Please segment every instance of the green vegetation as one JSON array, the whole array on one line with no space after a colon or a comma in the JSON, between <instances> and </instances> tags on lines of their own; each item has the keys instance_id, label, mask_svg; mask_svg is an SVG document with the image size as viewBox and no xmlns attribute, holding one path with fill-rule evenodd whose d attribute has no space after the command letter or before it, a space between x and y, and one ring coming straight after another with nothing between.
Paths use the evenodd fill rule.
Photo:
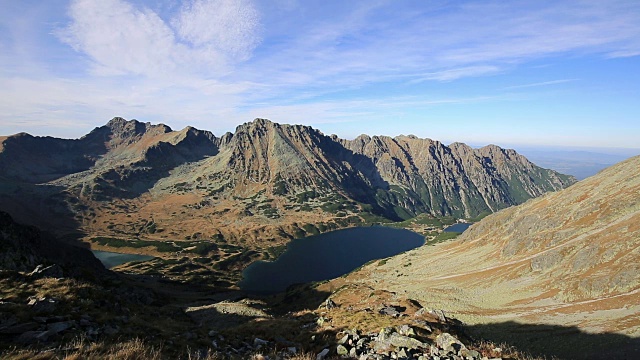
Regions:
<instances>
[{"instance_id":1,"label":"green vegetation","mask_svg":"<svg viewBox=\"0 0 640 360\"><path fill-rule=\"evenodd\" d=\"M432 239L425 242L425 245L434 245L445 241L454 239L460 235L462 233L456 232L441 232Z\"/></svg>"},{"instance_id":2,"label":"green vegetation","mask_svg":"<svg viewBox=\"0 0 640 360\"><path fill-rule=\"evenodd\" d=\"M196 247L192 249L186 252L193 253L200 255L206 255L217 250L218 250L218 246L215 244L208 242L203 242L193 245Z\"/></svg>"},{"instance_id":3,"label":"green vegetation","mask_svg":"<svg viewBox=\"0 0 640 360\"><path fill-rule=\"evenodd\" d=\"M420 214L415 217L410 219L399 222L386 224L385 225L393 227L404 228L417 225L422 225L435 228L443 228L447 226L452 225L456 223L456 218L451 216L439 217L435 217L431 215L427 214Z\"/></svg>"},{"instance_id":4,"label":"green vegetation","mask_svg":"<svg viewBox=\"0 0 640 360\"><path fill-rule=\"evenodd\" d=\"M318 228L312 224L306 224L302 227L307 234L316 235L318 235L320 232Z\"/></svg>"},{"instance_id":5,"label":"green vegetation","mask_svg":"<svg viewBox=\"0 0 640 360\"><path fill-rule=\"evenodd\" d=\"M176 246L172 243L164 241L156 241L135 239L133 240L126 240L117 238L103 237L96 237L91 239L91 241L100 245L118 248L126 247L133 248L155 247L158 252L174 252L178 251L183 248Z\"/></svg>"},{"instance_id":6,"label":"green vegetation","mask_svg":"<svg viewBox=\"0 0 640 360\"><path fill-rule=\"evenodd\" d=\"M129 240L107 237L93 237L90 242L96 243L102 246L107 246L117 248L136 248L155 247L158 252L176 252L183 251L204 256L216 251L220 248L229 252L234 251L238 251L243 248L231 245L223 244L217 245L209 241L178 241L174 242L170 241L161 241L134 239Z\"/></svg>"},{"instance_id":7,"label":"green vegetation","mask_svg":"<svg viewBox=\"0 0 640 360\"><path fill-rule=\"evenodd\" d=\"M319 195L315 190L305 192L296 194L295 200L296 202L301 204L313 199L317 198Z\"/></svg>"},{"instance_id":8,"label":"green vegetation","mask_svg":"<svg viewBox=\"0 0 640 360\"><path fill-rule=\"evenodd\" d=\"M281 177L278 173L274 182L273 193L274 195L278 195L283 196L287 194L288 193L287 184Z\"/></svg>"},{"instance_id":9,"label":"green vegetation","mask_svg":"<svg viewBox=\"0 0 640 360\"><path fill-rule=\"evenodd\" d=\"M279 246L275 246L267 248L266 250L268 257L267 259L276 259L286 251L287 247L286 245L277 245Z\"/></svg>"}]
</instances>

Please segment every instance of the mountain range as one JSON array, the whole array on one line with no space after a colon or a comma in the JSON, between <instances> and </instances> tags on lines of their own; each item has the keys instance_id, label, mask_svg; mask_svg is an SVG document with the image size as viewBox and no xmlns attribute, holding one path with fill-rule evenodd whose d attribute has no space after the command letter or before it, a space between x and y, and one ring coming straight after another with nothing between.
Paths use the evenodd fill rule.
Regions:
<instances>
[{"instance_id":1,"label":"mountain range","mask_svg":"<svg viewBox=\"0 0 640 360\"><path fill-rule=\"evenodd\" d=\"M445 145L437 141L409 136L386 137L362 135L350 141L326 134L307 126L278 124L261 118L238 126L235 132L217 137L210 132L189 127L175 132L167 126L115 118L81 138L72 140L19 134L0 138L1 210L9 211L17 220L61 233L79 231L85 234L112 236L138 236L162 239L223 237L237 240L242 237L249 241L265 238L278 240L301 236L309 232L305 225L313 224L317 232L375 219L393 222L424 213L438 217L475 218L573 184L576 179L537 166L515 152L491 145L476 149L461 143ZM326 224L318 230L316 224Z\"/></svg>"}]
</instances>

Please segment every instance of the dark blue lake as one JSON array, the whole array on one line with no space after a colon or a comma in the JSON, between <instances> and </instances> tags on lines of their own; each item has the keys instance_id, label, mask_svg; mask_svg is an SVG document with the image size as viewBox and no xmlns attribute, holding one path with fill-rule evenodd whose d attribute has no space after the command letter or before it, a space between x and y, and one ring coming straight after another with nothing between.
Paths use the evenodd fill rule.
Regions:
<instances>
[{"instance_id":1,"label":"dark blue lake","mask_svg":"<svg viewBox=\"0 0 640 360\"><path fill-rule=\"evenodd\" d=\"M461 233L468 229L472 224L470 223L458 223L453 225L452 225L444 229L445 232L457 232Z\"/></svg>"},{"instance_id":2,"label":"dark blue lake","mask_svg":"<svg viewBox=\"0 0 640 360\"><path fill-rule=\"evenodd\" d=\"M133 261L144 261L149 260L154 258L153 256L132 254L117 253L104 251L92 250L92 252L97 259L101 261L106 268L109 269L118 265Z\"/></svg>"},{"instance_id":3,"label":"dark blue lake","mask_svg":"<svg viewBox=\"0 0 640 360\"><path fill-rule=\"evenodd\" d=\"M351 271L371 260L392 256L417 247L424 244L424 237L408 230L375 226L344 229L302 239L297 239L288 244L287 249L275 262L269 262L259 261L252 264L242 273L244 278L239 284L241 289L248 292L266 294L284 291L289 286L293 284L325 280L338 277Z\"/></svg>"}]
</instances>

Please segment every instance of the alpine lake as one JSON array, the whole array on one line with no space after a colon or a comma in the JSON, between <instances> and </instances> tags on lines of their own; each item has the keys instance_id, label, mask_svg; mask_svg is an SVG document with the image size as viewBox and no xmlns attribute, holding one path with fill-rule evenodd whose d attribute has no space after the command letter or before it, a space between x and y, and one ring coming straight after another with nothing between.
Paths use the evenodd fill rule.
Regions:
<instances>
[{"instance_id":1,"label":"alpine lake","mask_svg":"<svg viewBox=\"0 0 640 360\"><path fill-rule=\"evenodd\" d=\"M423 236L408 230L381 226L369 226L344 229L291 241L287 246L286 251L274 261L257 261L248 266L242 273L244 279L237 284L244 292L258 294L272 294L284 291L291 285L332 279L350 272L370 261L396 255L423 245L425 241ZM130 254L93 250L93 254L103 263L107 269L129 262L151 260L153 256ZM445 232L463 232L472 224L458 223L444 229Z\"/></svg>"},{"instance_id":2,"label":"alpine lake","mask_svg":"<svg viewBox=\"0 0 640 360\"><path fill-rule=\"evenodd\" d=\"M119 253L104 251L92 250L93 255L99 260L101 261L105 268L109 269L114 267L128 262L137 261L145 261L150 260L154 258L153 256L133 254Z\"/></svg>"},{"instance_id":3,"label":"alpine lake","mask_svg":"<svg viewBox=\"0 0 640 360\"><path fill-rule=\"evenodd\" d=\"M288 244L285 252L272 262L258 261L247 267L243 273L243 279L239 284L240 288L248 293L263 294L271 294L285 291L290 285L325 280L337 277L352 271L370 261L395 255L422 245L425 240L423 236L408 230L379 226L344 229L292 241Z\"/></svg>"}]
</instances>

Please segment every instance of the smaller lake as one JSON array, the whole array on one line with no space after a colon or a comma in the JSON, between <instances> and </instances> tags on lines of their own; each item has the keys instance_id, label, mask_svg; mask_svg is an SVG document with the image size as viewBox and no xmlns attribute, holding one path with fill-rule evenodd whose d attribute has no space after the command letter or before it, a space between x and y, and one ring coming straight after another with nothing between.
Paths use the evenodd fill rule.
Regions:
<instances>
[{"instance_id":1,"label":"smaller lake","mask_svg":"<svg viewBox=\"0 0 640 360\"><path fill-rule=\"evenodd\" d=\"M238 284L242 290L252 293L270 294L285 291L289 285L330 279L338 277L355 269L371 260L389 257L420 246L424 243L424 237L408 230L377 226L344 229L302 239L296 239L289 243L285 252L273 262L258 261L250 265L243 273L244 279Z\"/></svg>"},{"instance_id":2,"label":"smaller lake","mask_svg":"<svg viewBox=\"0 0 640 360\"><path fill-rule=\"evenodd\" d=\"M470 223L458 223L453 225L452 225L444 229L445 232L457 232L461 233L468 229L472 224Z\"/></svg>"},{"instance_id":3,"label":"smaller lake","mask_svg":"<svg viewBox=\"0 0 640 360\"><path fill-rule=\"evenodd\" d=\"M117 253L104 251L92 250L92 252L97 259L101 261L106 268L109 269L114 267L128 262L137 261L143 261L150 260L154 258L153 256L133 254Z\"/></svg>"}]
</instances>

